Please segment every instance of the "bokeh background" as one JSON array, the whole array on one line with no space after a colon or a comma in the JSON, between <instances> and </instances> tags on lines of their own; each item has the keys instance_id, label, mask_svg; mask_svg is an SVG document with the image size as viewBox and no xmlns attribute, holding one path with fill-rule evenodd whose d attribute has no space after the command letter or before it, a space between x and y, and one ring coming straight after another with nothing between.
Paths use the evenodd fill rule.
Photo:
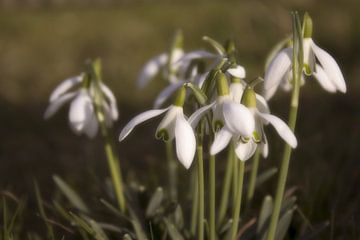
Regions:
<instances>
[{"instance_id":1,"label":"bokeh background","mask_svg":"<svg viewBox=\"0 0 360 240\"><path fill-rule=\"evenodd\" d=\"M107 171L100 140L91 141L83 137L75 136L67 126L67 107L49 121L42 120L50 92L61 81L82 71L85 59L99 57L103 60L104 80L113 90L118 100L121 117L114 129L114 137L118 135L121 128L132 116L152 106L153 99L165 83L158 79L141 91L136 88L137 75L143 64L151 57L168 49L175 29L182 29L185 36L185 48L189 50L207 47L200 38L205 34L223 42L231 36L235 39L243 65L247 68L247 76L251 78L262 74L265 58L271 47L291 32L290 10L308 11L314 20L314 40L331 53L339 62L347 82L348 92L344 94L330 94L322 90L316 82L310 80L302 89L300 110L296 134L300 143L293 156L290 169L288 187L296 186L299 207L312 224L329 221L328 227L321 233L321 239L360 239L360 160L358 155L360 135L360 4L357 0L333 1L329 0L315 1L308 0L272 1L148 1L126 0L122 1L58 0L1 0L0 8L0 190L8 190L20 197L31 197L33 193L33 178L37 179L46 198L51 196L54 187L51 176L56 173L66 179L90 198L96 198L89 186L100 187ZM151 187L165 184L163 144L153 138L157 121L153 121L139 128L128 140L117 146L127 181L135 180ZM289 94L279 93L270 103L273 112L286 119L289 102ZM262 161L262 169L278 165L283 142L274 137L271 146L270 158ZM257 193L259 202L265 194L274 193L275 177L268 188ZM268 129L269 135L275 135L273 129ZM181 170L185 178L190 175ZM218 162L220 170L223 163Z\"/></svg>"}]
</instances>

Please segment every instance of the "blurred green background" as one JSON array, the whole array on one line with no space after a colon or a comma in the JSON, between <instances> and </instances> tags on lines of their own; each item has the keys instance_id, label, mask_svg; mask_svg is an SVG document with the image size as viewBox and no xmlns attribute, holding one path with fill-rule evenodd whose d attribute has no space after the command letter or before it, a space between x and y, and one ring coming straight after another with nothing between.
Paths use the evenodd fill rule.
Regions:
<instances>
[{"instance_id":1,"label":"blurred green background","mask_svg":"<svg viewBox=\"0 0 360 240\"><path fill-rule=\"evenodd\" d=\"M243 65L247 68L247 77L252 78L262 74L265 58L271 47L291 32L290 10L309 11L314 21L314 38L317 43L332 54L338 61L343 71L348 87L348 94L330 94L322 90L317 84L310 80L302 89L301 104L297 132L300 144L292 159L288 186L298 186L299 206L313 224L330 221L321 239L360 239L360 160L357 153L360 138L360 57L360 5L358 1L300 0L278 1L92 1L0 1L0 177L0 190L11 190L20 197L32 193L32 178L37 178L46 194L51 195L53 187L51 175L57 173L69 179L78 188L94 182L100 182L107 172L100 140L91 141L82 137L77 137L67 128L67 107L46 123L42 118L50 92L61 81L82 71L86 58L102 57L105 82L112 88L118 99L121 117L113 132L116 138L121 127L135 114L151 107L153 99L165 83L155 80L143 91L137 90L135 82L142 65L151 57L168 49L175 29L182 29L185 36L185 49L190 50L206 47L200 38L205 34L223 42L230 37L235 38ZM165 176L158 176L158 167L163 168L163 145L153 138L156 120L140 128L126 141L118 147L126 179L136 179L142 183L152 186L166 183ZM280 92L270 103L273 112L286 119L290 96ZM283 142L273 137L269 159L263 161L262 169L277 165ZM258 201L266 194L274 193L274 183L266 191L258 192ZM188 177L189 173L182 170L183 176ZM275 132L269 129L270 136ZM92 190L83 188L84 192Z\"/></svg>"}]
</instances>

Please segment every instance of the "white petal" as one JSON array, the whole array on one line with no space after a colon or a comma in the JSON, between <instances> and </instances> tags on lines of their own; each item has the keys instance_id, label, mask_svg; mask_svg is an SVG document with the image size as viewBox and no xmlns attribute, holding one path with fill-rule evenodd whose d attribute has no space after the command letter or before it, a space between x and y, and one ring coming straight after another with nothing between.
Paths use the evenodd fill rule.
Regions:
<instances>
[{"instance_id":1,"label":"white petal","mask_svg":"<svg viewBox=\"0 0 360 240\"><path fill-rule=\"evenodd\" d=\"M276 55L270 64L269 68L266 71L264 79L264 86L265 90L268 90L280 84L281 81L291 66L291 62L292 50L291 48L285 48Z\"/></svg>"},{"instance_id":2,"label":"white petal","mask_svg":"<svg viewBox=\"0 0 360 240\"><path fill-rule=\"evenodd\" d=\"M183 115L179 114L176 119L175 130L176 151L179 161L183 164L186 169L189 169L193 161L196 149L196 140L194 132L188 121L186 121Z\"/></svg>"},{"instance_id":3,"label":"white petal","mask_svg":"<svg viewBox=\"0 0 360 240\"><path fill-rule=\"evenodd\" d=\"M172 65L179 61L184 55L184 51L182 49L178 48L177 48L172 52L171 59L171 65Z\"/></svg>"},{"instance_id":4,"label":"white petal","mask_svg":"<svg viewBox=\"0 0 360 240\"><path fill-rule=\"evenodd\" d=\"M255 121L253 115L249 109L244 106L244 105L231 102L226 102L228 103L224 103L223 109L224 117L225 122L230 131L234 133L239 134L242 136L251 136L255 128Z\"/></svg>"},{"instance_id":5,"label":"white petal","mask_svg":"<svg viewBox=\"0 0 360 240\"><path fill-rule=\"evenodd\" d=\"M191 61L195 59L202 59L215 58L219 58L220 56L216 54L211 53L203 50L196 50L183 55L175 64L175 65L179 65L190 62Z\"/></svg>"},{"instance_id":6,"label":"white petal","mask_svg":"<svg viewBox=\"0 0 360 240\"><path fill-rule=\"evenodd\" d=\"M297 144L297 140L290 128L289 128L285 122L284 122L279 118L273 115L269 114L261 113L258 111L256 112L259 117L267 121L272 125L283 140L289 144L292 148L296 148Z\"/></svg>"},{"instance_id":7,"label":"white petal","mask_svg":"<svg viewBox=\"0 0 360 240\"><path fill-rule=\"evenodd\" d=\"M45 120L49 118L59 110L63 105L69 101L75 96L76 96L77 92L73 92L71 93L67 93L57 98L53 101L49 103L49 105L46 110L44 116Z\"/></svg>"},{"instance_id":8,"label":"white petal","mask_svg":"<svg viewBox=\"0 0 360 240\"><path fill-rule=\"evenodd\" d=\"M266 100L267 100L271 99L277 90L279 86L280 85L274 85L274 86L266 90L264 88L264 90L263 94Z\"/></svg>"},{"instance_id":9,"label":"white petal","mask_svg":"<svg viewBox=\"0 0 360 240\"><path fill-rule=\"evenodd\" d=\"M215 102L214 102L210 104L202 107L200 108L191 115L188 121L190 121L189 122L193 128L197 128L196 127L201 119L207 112L208 111L214 106Z\"/></svg>"},{"instance_id":10,"label":"white petal","mask_svg":"<svg viewBox=\"0 0 360 240\"><path fill-rule=\"evenodd\" d=\"M178 82L171 84L162 90L158 96L157 97L154 103L154 108L159 108L172 94L184 84L184 81L178 81Z\"/></svg>"},{"instance_id":11,"label":"white petal","mask_svg":"<svg viewBox=\"0 0 360 240\"><path fill-rule=\"evenodd\" d=\"M269 150L268 141L266 136L264 132L263 131L263 136L262 136L263 138L260 146L262 155L265 158L267 158Z\"/></svg>"},{"instance_id":12,"label":"white petal","mask_svg":"<svg viewBox=\"0 0 360 240\"><path fill-rule=\"evenodd\" d=\"M159 72L160 68L164 66L167 63L168 59L168 55L164 53L153 58L146 63L141 72L139 76L137 81L138 87L142 88L146 86L151 79Z\"/></svg>"},{"instance_id":13,"label":"white petal","mask_svg":"<svg viewBox=\"0 0 360 240\"><path fill-rule=\"evenodd\" d=\"M245 68L239 65L238 65L234 68L229 68L227 71L228 73L234 77L240 78L244 78L246 77L246 73Z\"/></svg>"},{"instance_id":14,"label":"white petal","mask_svg":"<svg viewBox=\"0 0 360 240\"><path fill-rule=\"evenodd\" d=\"M231 83L230 86L230 95L234 102L239 103L241 103L241 99L244 91L244 87L243 84L239 83Z\"/></svg>"},{"instance_id":15,"label":"white petal","mask_svg":"<svg viewBox=\"0 0 360 240\"><path fill-rule=\"evenodd\" d=\"M84 132L88 137L92 139L93 138L97 135L98 129L98 121L94 112L93 113L90 118L86 121L84 128Z\"/></svg>"},{"instance_id":16,"label":"white petal","mask_svg":"<svg viewBox=\"0 0 360 240\"><path fill-rule=\"evenodd\" d=\"M241 161L245 161L249 159L255 153L257 146L257 144L251 140L246 143L244 143L240 141L235 149L235 152L237 156Z\"/></svg>"},{"instance_id":17,"label":"white petal","mask_svg":"<svg viewBox=\"0 0 360 240\"><path fill-rule=\"evenodd\" d=\"M213 143L212 144L210 149L210 153L211 155L215 155L224 149L229 143L233 135L232 134L226 127L223 127L222 129L215 134L215 138Z\"/></svg>"},{"instance_id":18,"label":"white petal","mask_svg":"<svg viewBox=\"0 0 360 240\"><path fill-rule=\"evenodd\" d=\"M128 136L128 134L132 131L134 127L143 122L147 120L155 117L167 111L170 108L167 108L165 109L149 110L142 113L133 118L122 130L119 137L119 141L121 141Z\"/></svg>"},{"instance_id":19,"label":"white petal","mask_svg":"<svg viewBox=\"0 0 360 240\"><path fill-rule=\"evenodd\" d=\"M331 81L328 77L325 72L320 65L316 64L315 71L313 74L315 78L324 89L329 92L336 92L336 87Z\"/></svg>"},{"instance_id":20,"label":"white petal","mask_svg":"<svg viewBox=\"0 0 360 240\"><path fill-rule=\"evenodd\" d=\"M178 115L183 115L183 109L182 107L174 106L172 105L164 117L161 121L156 131L156 136L157 136L159 131L162 130L166 130L169 138L168 140L172 140L175 136L175 127L176 119Z\"/></svg>"},{"instance_id":21,"label":"white petal","mask_svg":"<svg viewBox=\"0 0 360 240\"><path fill-rule=\"evenodd\" d=\"M344 78L340 69L334 58L325 51L319 47L313 42L312 43L312 47L316 57L317 57L325 72L328 77L333 83L337 88L340 91L344 93L346 92L346 86Z\"/></svg>"},{"instance_id":22,"label":"white petal","mask_svg":"<svg viewBox=\"0 0 360 240\"><path fill-rule=\"evenodd\" d=\"M50 96L50 102L54 101L67 91L73 87L77 84L81 82L83 77L82 75L78 76L77 76L69 78L65 80L60 84L56 87Z\"/></svg>"},{"instance_id":23,"label":"white petal","mask_svg":"<svg viewBox=\"0 0 360 240\"><path fill-rule=\"evenodd\" d=\"M81 90L77 96L72 102L70 106L69 115L69 121L71 126L73 130L77 133L81 132L84 129L86 121L92 116L93 112L93 105L90 97L87 92L88 91L82 90Z\"/></svg>"},{"instance_id":24,"label":"white petal","mask_svg":"<svg viewBox=\"0 0 360 240\"><path fill-rule=\"evenodd\" d=\"M258 94L256 94L256 106L259 111L263 113L270 113L270 110L267 102L264 97Z\"/></svg>"},{"instance_id":25,"label":"white petal","mask_svg":"<svg viewBox=\"0 0 360 240\"><path fill-rule=\"evenodd\" d=\"M108 86L107 87L104 83L100 82L100 87L102 91L108 100L109 100L110 112L113 120L117 120L118 118L118 110L117 103L116 99L114 95Z\"/></svg>"}]
</instances>

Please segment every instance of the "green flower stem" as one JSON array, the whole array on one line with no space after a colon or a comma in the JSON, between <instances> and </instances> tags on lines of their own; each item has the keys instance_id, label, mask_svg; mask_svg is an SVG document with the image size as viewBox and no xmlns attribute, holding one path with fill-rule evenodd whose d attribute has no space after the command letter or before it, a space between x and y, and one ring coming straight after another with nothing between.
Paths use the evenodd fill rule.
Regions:
<instances>
[{"instance_id":1,"label":"green flower stem","mask_svg":"<svg viewBox=\"0 0 360 240\"><path fill-rule=\"evenodd\" d=\"M239 167L238 169L237 167L238 175L238 188L236 194L236 198L235 205L232 218L234 220L233 221L231 229L231 240L236 240L238 227L239 223L240 215L241 204L242 200L243 184L244 176L245 162L240 160Z\"/></svg>"},{"instance_id":2,"label":"green flower stem","mask_svg":"<svg viewBox=\"0 0 360 240\"><path fill-rule=\"evenodd\" d=\"M250 206L251 203L254 195L256 183L257 176L259 164L260 156L261 154L259 148L257 148L253 159L253 163L250 176L248 192L247 193L247 206Z\"/></svg>"},{"instance_id":3,"label":"green flower stem","mask_svg":"<svg viewBox=\"0 0 360 240\"><path fill-rule=\"evenodd\" d=\"M209 195L210 199L209 204L209 220L210 240L215 240L216 238L216 225L215 220L216 216L215 212L216 198L216 187L215 183L216 173L216 168L215 155L210 155L209 162Z\"/></svg>"},{"instance_id":4,"label":"green flower stem","mask_svg":"<svg viewBox=\"0 0 360 240\"><path fill-rule=\"evenodd\" d=\"M108 162L109 169L110 171L114 189L118 204L121 211L122 213L123 211L124 213L126 204L125 203L125 199L123 189L123 184L120 165L119 160L114 151L113 145L111 139L107 130L106 124L103 118L99 117L98 117L102 135L104 140L104 146L105 152Z\"/></svg>"},{"instance_id":5,"label":"green flower stem","mask_svg":"<svg viewBox=\"0 0 360 240\"><path fill-rule=\"evenodd\" d=\"M198 166L197 162L194 166L193 173L196 173L194 174L193 175L193 181L191 181L195 184L193 188L192 197L193 197L192 202L191 224L191 233L194 237L195 235L197 225L197 221L199 205L199 187L197 174L198 172Z\"/></svg>"},{"instance_id":6,"label":"green flower stem","mask_svg":"<svg viewBox=\"0 0 360 240\"><path fill-rule=\"evenodd\" d=\"M233 208L234 208L236 201L236 197L238 186L238 177L239 173L238 170L239 162L236 156L236 154L233 154L233 160L232 158L233 164L233 174L232 179L233 177L232 191L232 195L233 199L232 200L232 204Z\"/></svg>"},{"instance_id":7,"label":"green flower stem","mask_svg":"<svg viewBox=\"0 0 360 240\"><path fill-rule=\"evenodd\" d=\"M300 35L296 32L296 28L299 29L299 24L296 23L296 19L297 15L295 15L293 22L294 40L292 65L293 81L293 86L289 116L288 124L290 128L294 133L295 129L298 110L300 89L300 82L303 66L302 60L299 61L298 57L302 58L302 39ZM292 149L288 144L285 144L281 163L276 192L273 212L271 217L268 235L266 240L274 240L275 238L278 221L285 189L289 166Z\"/></svg>"},{"instance_id":8,"label":"green flower stem","mask_svg":"<svg viewBox=\"0 0 360 240\"><path fill-rule=\"evenodd\" d=\"M203 170L204 166L203 157L203 148L202 143L198 143L197 147L198 171L198 179L199 199L199 205L198 224L198 240L203 240L204 238L204 174Z\"/></svg>"},{"instance_id":9,"label":"green flower stem","mask_svg":"<svg viewBox=\"0 0 360 240\"><path fill-rule=\"evenodd\" d=\"M228 153L226 169L224 180L223 188L221 198L219 211L218 216L218 220L217 225L219 226L223 223L228 207L229 198L231 182L231 177L232 179L234 160L233 162L234 154L234 147L233 143L231 143L229 148L228 149Z\"/></svg>"},{"instance_id":10,"label":"green flower stem","mask_svg":"<svg viewBox=\"0 0 360 240\"><path fill-rule=\"evenodd\" d=\"M166 146L166 155L167 159L168 169L169 188L170 198L172 201L176 201L177 199L177 165L174 158L173 152L173 148L172 141L167 141L165 142Z\"/></svg>"}]
</instances>

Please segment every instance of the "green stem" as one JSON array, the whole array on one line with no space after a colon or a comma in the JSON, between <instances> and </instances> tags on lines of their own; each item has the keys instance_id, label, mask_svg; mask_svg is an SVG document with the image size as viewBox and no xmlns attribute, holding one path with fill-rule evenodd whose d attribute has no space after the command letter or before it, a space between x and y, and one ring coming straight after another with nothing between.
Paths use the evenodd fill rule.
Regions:
<instances>
[{"instance_id":1,"label":"green stem","mask_svg":"<svg viewBox=\"0 0 360 240\"><path fill-rule=\"evenodd\" d=\"M193 173L196 173L194 174L193 175L193 181L191 181L195 184L193 189L192 198L193 196L192 203L191 224L191 232L192 236L195 236L196 229L197 225L197 221L199 205L199 186L197 174L198 172L198 165L197 162L194 166Z\"/></svg>"},{"instance_id":2,"label":"green stem","mask_svg":"<svg viewBox=\"0 0 360 240\"><path fill-rule=\"evenodd\" d=\"M123 185L121 171L119 160L114 151L113 146L111 142L111 138L109 136L104 122L100 122L102 135L104 139L104 146L105 152L108 162L109 169L110 171L114 189L118 204L121 211L124 212L125 210L125 198L123 192Z\"/></svg>"},{"instance_id":3,"label":"green stem","mask_svg":"<svg viewBox=\"0 0 360 240\"><path fill-rule=\"evenodd\" d=\"M247 194L247 206L250 206L251 203L254 195L256 183L257 176L259 164L260 156L260 151L258 147L257 149L254 156L252 168L249 182L249 186Z\"/></svg>"},{"instance_id":4,"label":"green stem","mask_svg":"<svg viewBox=\"0 0 360 240\"><path fill-rule=\"evenodd\" d=\"M233 186L232 193L233 196L232 203L233 208L234 208L236 201L236 197L238 186L238 177L239 173L238 170L239 162L237 158L235 152L233 155L233 160L232 158L233 164L233 181L232 188Z\"/></svg>"},{"instance_id":5,"label":"green stem","mask_svg":"<svg viewBox=\"0 0 360 240\"><path fill-rule=\"evenodd\" d=\"M210 199L209 204L209 220L210 240L215 240L216 238L216 225L215 220L216 216L215 212L216 198L216 187L215 183L216 173L216 168L215 155L210 155L209 162L209 195Z\"/></svg>"},{"instance_id":6,"label":"green stem","mask_svg":"<svg viewBox=\"0 0 360 240\"><path fill-rule=\"evenodd\" d=\"M226 169L224 180L223 189L221 197L220 206L218 216L218 226L219 226L223 223L228 207L229 198L231 182L231 179L233 171L233 166L234 160L233 162L234 152L234 145L230 143L230 147L228 149L228 153Z\"/></svg>"},{"instance_id":7,"label":"green stem","mask_svg":"<svg viewBox=\"0 0 360 240\"><path fill-rule=\"evenodd\" d=\"M203 149L202 144L198 144L197 148L198 168L198 178L199 198L199 206L198 225L198 240L203 240L204 238L204 174L203 170L204 166L203 159Z\"/></svg>"},{"instance_id":8,"label":"green stem","mask_svg":"<svg viewBox=\"0 0 360 240\"><path fill-rule=\"evenodd\" d=\"M296 122L298 110L300 89L300 80L302 72L303 66L302 60L299 61L298 57L302 58L302 40L300 35L296 33L296 20L293 20L293 27L294 31L293 36L293 40L294 44L293 49L292 70L293 76L293 86L289 116L288 124L290 128L294 133L295 130ZM267 235L267 240L274 240L276 235L276 231L279 217L286 184L290 160L292 150L290 146L285 143L280 169L278 180L273 212L271 217L268 236ZM299 37L297 40L296 36Z\"/></svg>"},{"instance_id":9,"label":"green stem","mask_svg":"<svg viewBox=\"0 0 360 240\"><path fill-rule=\"evenodd\" d=\"M236 194L235 209L234 207L233 215L232 220L233 218L233 223L231 229L231 240L236 240L238 227L239 223L242 198L243 184L244 176L245 162L240 160L239 168L237 170L239 175L238 178L238 188Z\"/></svg>"},{"instance_id":10,"label":"green stem","mask_svg":"<svg viewBox=\"0 0 360 240\"><path fill-rule=\"evenodd\" d=\"M173 148L172 141L166 141L166 155L167 159L168 169L169 188L170 198L172 201L176 201L177 199L177 165L173 156Z\"/></svg>"}]
</instances>

